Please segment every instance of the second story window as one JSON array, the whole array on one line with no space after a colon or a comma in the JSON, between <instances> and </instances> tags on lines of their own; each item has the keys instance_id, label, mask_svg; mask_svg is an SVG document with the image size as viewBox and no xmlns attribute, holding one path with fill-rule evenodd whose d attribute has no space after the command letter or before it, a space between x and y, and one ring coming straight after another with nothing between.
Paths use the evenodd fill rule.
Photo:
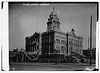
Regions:
<instances>
[{"instance_id":1,"label":"second story window","mask_svg":"<svg viewBox=\"0 0 100 73\"><path fill-rule=\"evenodd\" d=\"M60 39L56 39L57 42L60 42Z\"/></svg>"}]
</instances>

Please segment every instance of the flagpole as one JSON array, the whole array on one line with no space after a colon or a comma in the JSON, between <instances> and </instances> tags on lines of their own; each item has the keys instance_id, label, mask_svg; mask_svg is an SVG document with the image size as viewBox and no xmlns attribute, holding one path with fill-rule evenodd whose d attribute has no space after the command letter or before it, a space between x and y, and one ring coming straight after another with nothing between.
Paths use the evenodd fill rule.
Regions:
<instances>
[{"instance_id":1,"label":"flagpole","mask_svg":"<svg viewBox=\"0 0 100 73\"><path fill-rule=\"evenodd\" d=\"M92 63L92 15L91 15L90 28L90 66Z\"/></svg>"}]
</instances>

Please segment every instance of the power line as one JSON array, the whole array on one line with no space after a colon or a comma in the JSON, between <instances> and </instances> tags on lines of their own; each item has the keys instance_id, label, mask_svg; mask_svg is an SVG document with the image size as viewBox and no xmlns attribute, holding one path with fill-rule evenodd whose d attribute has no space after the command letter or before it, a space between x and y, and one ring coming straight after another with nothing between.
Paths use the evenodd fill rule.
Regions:
<instances>
[{"instance_id":1,"label":"power line","mask_svg":"<svg viewBox=\"0 0 100 73\"><path fill-rule=\"evenodd\" d=\"M25 14L26 13L27 13L33 9L31 8L29 9L21 14L20 14L14 18L8 21L11 22L17 18Z\"/></svg>"}]
</instances>

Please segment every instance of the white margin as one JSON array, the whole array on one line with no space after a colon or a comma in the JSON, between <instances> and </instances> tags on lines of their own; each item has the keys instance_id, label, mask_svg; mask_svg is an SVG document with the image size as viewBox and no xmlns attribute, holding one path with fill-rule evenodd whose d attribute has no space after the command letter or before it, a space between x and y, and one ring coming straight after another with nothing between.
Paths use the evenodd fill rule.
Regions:
<instances>
[{"instance_id":1,"label":"white margin","mask_svg":"<svg viewBox=\"0 0 100 73\"><path fill-rule=\"evenodd\" d=\"M1 25L0 30L2 30L1 34L0 37L1 35L1 40L0 41L2 45L2 48L0 45L1 50L0 48L0 55L2 51L3 57L1 61L2 61L3 68L5 71L9 71L9 28L8 15L8 3L9 1L13 1L15 0L2 0L5 1L7 2L4 2L4 6L3 10L1 10L2 15L0 14L1 19L2 18L1 22L3 23L1 24L0 25ZM98 33L100 33L100 29L98 28L100 28L99 21L97 23L96 29L97 27L96 32L96 48L97 48L99 49L95 51L98 52L99 51L99 54L100 52L99 47L100 49L100 44L99 46L100 40L97 38L100 38L100 34ZM94 0L90 1L84 0L85 1L80 0L76 0L78 1L74 0L69 1L71 0L67 1L68 2L74 2L72 1L77 2L79 1L82 2L80 1L85 2L94 2L98 1L99 3L99 0ZM61 2L65 2L67 0L63 1L55 0L50 0L46 1L48 0L34 0L35 1L44 1L48 2L49 1L51 1L55 2L53 1L57 2L57 1ZM100 69L100 64L98 65L97 66L98 62L96 59L96 69L97 68L99 67L99 71ZM21 2L25 1L28 1L29 2L33 0L16 0L15 1L23 1ZM99 58L100 60L100 54L98 56L98 53L95 54L97 54L96 58L97 60ZM47 71L43 72L43 73L47 73L45 72ZM100 5L98 6L100 7ZM100 8L98 9L100 10ZM0 58L1 60L1 56ZM100 17L100 14L99 15Z\"/></svg>"},{"instance_id":2,"label":"white margin","mask_svg":"<svg viewBox=\"0 0 100 73\"><path fill-rule=\"evenodd\" d=\"M8 27L9 29L8 24L8 2L6 2L8 1L4 2L4 6L2 12L2 19L1 17L2 21L2 29L1 27L2 33L1 31L2 35L1 39L2 37L2 45L1 49L2 55L2 60L1 64L3 64L1 66L3 70L9 71L9 31Z\"/></svg>"}]
</instances>

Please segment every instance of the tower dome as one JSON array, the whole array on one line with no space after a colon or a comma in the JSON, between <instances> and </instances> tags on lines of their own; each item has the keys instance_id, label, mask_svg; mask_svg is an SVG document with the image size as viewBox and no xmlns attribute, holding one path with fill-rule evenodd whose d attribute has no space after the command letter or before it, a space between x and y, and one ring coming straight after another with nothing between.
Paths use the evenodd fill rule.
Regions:
<instances>
[{"instance_id":1,"label":"tower dome","mask_svg":"<svg viewBox=\"0 0 100 73\"><path fill-rule=\"evenodd\" d=\"M58 17L57 13L54 8L53 6L53 10L50 15L50 18L57 17Z\"/></svg>"}]
</instances>

